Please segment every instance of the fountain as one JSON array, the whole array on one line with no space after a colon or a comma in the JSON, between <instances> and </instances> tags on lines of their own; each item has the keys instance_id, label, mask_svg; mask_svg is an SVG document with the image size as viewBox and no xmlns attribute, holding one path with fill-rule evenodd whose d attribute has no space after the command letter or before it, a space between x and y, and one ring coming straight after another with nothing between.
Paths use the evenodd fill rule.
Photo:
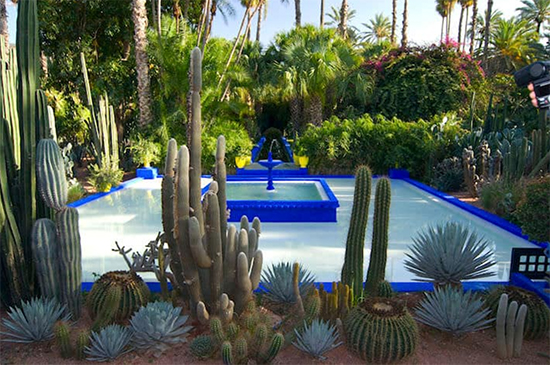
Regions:
<instances>
[{"instance_id":1,"label":"fountain","mask_svg":"<svg viewBox=\"0 0 550 365\"><path fill-rule=\"evenodd\" d=\"M267 175L268 182L266 190L270 191L275 189L274 185L273 184L272 169L276 166L277 166L283 163L282 160L273 160L272 156L272 152L273 144L278 142L274 139L273 139L270 145L270 147L268 153L268 159L266 160L259 160L258 163L268 169L268 177Z\"/></svg>"}]
</instances>

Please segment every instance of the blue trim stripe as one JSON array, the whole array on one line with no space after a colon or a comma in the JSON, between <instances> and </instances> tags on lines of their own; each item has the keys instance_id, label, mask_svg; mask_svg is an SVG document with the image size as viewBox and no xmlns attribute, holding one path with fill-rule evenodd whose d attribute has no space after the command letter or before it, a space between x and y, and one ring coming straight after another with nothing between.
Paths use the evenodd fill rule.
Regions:
<instances>
[{"instance_id":1,"label":"blue trim stripe","mask_svg":"<svg viewBox=\"0 0 550 365\"><path fill-rule=\"evenodd\" d=\"M122 190L129 186L145 179L141 178L135 178L122 183L115 187L111 188L109 192L103 192L94 194L86 197L77 201L67 204L68 207L76 208L111 194Z\"/></svg>"}]
</instances>

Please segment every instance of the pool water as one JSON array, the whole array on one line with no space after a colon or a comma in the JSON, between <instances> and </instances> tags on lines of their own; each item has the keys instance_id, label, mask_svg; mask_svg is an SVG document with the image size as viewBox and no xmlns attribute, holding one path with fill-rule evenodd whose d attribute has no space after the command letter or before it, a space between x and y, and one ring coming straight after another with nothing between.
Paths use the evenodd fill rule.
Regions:
<instances>
[{"instance_id":1,"label":"pool water","mask_svg":"<svg viewBox=\"0 0 550 365\"><path fill-rule=\"evenodd\" d=\"M90 202L79 207L82 244L83 282L92 282L96 276L110 270L127 269L123 258L112 250L115 240L122 246L143 252L145 245L156 237L161 228L161 179L139 181L122 190ZM420 189L402 180L392 180L392 202L390 212L390 227L386 279L392 282L413 282L415 276L407 271L403 264L414 236L419 230L431 225L452 221L460 222L475 230L489 241L496 263L493 275L481 281L508 281L511 247L535 247L533 244ZM264 267L281 261L300 262L316 276L317 281L327 282L339 280L340 272L344 259L345 245L353 199L354 179L325 179L340 202L336 223L263 223L260 239L260 247L264 254ZM373 184L364 253L364 271L366 275L372 234L372 219L376 178ZM154 275L143 275L145 279L152 279Z\"/></svg>"},{"instance_id":2,"label":"pool water","mask_svg":"<svg viewBox=\"0 0 550 365\"><path fill-rule=\"evenodd\" d=\"M247 200L270 201L319 201L323 200L317 184L314 182L299 182L279 181L275 180L274 183L275 190L266 190L267 182L263 181L245 182L227 182L226 188L228 200Z\"/></svg>"}]
</instances>

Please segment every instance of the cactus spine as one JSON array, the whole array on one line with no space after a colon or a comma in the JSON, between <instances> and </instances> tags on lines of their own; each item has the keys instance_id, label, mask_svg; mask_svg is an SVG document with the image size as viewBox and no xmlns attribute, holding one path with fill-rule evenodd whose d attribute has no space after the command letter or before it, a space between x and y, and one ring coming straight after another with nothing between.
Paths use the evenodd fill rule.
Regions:
<instances>
[{"instance_id":1,"label":"cactus spine","mask_svg":"<svg viewBox=\"0 0 550 365\"><path fill-rule=\"evenodd\" d=\"M369 264L365 286L366 295L379 296L378 289L379 285L384 279L387 259L389 220L390 207L391 203L391 187L389 179L385 178L380 178L377 184L376 190L374 215L373 222L373 230L372 243Z\"/></svg>"},{"instance_id":2,"label":"cactus spine","mask_svg":"<svg viewBox=\"0 0 550 365\"><path fill-rule=\"evenodd\" d=\"M60 322L56 324L55 331L55 337L60 350L61 357L65 359L72 357L73 350L71 345L70 338L69 329L66 323Z\"/></svg>"},{"instance_id":3,"label":"cactus spine","mask_svg":"<svg viewBox=\"0 0 550 365\"><path fill-rule=\"evenodd\" d=\"M370 201L372 179L370 169L365 166L360 166L357 170L356 175L353 204L349 228L347 237L344 264L342 270L341 279L342 283L349 285L353 292L359 295L363 289L363 253L365 241L365 236L368 218L368 213Z\"/></svg>"},{"instance_id":4,"label":"cactus spine","mask_svg":"<svg viewBox=\"0 0 550 365\"><path fill-rule=\"evenodd\" d=\"M504 359L521 356L521 351L523 340L524 325L527 314L527 306L523 303L518 311L518 304L515 300L508 304L508 295L504 292L500 297L496 318L497 346L497 353L500 359Z\"/></svg>"},{"instance_id":5,"label":"cactus spine","mask_svg":"<svg viewBox=\"0 0 550 365\"><path fill-rule=\"evenodd\" d=\"M227 228L227 214L225 192L225 140L223 136L218 137L216 157L216 177L201 204L201 173L200 156L201 152L200 127L201 54L199 48L194 48L191 58L192 86L192 114L189 133L189 147L183 146L179 149L175 163L176 142L171 140L169 144L166 165L167 170L162 185L163 219L164 235L172 256L171 267L174 272L174 283L183 293L188 294L192 315L204 323L208 321L211 315L220 318L224 323L231 322L234 307L237 312L241 312L252 298L252 291L258 287L261 273L262 261L262 253L257 249L260 226L259 220L255 219L251 229L246 216L239 231L233 226Z\"/></svg>"}]
</instances>

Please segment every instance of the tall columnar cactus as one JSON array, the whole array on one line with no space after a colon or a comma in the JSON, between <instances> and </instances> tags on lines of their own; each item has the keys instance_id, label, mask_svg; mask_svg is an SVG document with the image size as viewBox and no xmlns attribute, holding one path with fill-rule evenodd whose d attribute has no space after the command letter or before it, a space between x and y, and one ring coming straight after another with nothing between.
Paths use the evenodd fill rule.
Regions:
<instances>
[{"instance_id":1,"label":"tall columnar cactus","mask_svg":"<svg viewBox=\"0 0 550 365\"><path fill-rule=\"evenodd\" d=\"M503 176L508 181L517 180L521 178L525 171L529 155L529 141L525 136L524 138L515 140L511 143L506 140L498 147L503 156Z\"/></svg>"},{"instance_id":2,"label":"tall columnar cactus","mask_svg":"<svg viewBox=\"0 0 550 365\"><path fill-rule=\"evenodd\" d=\"M212 314L227 322L231 321L234 306L237 312L241 312L252 297L252 291L258 287L261 273L262 261L262 252L258 250L258 238L260 230L259 220L255 219L251 229L247 219L243 220L239 231L233 225L227 229L227 212L225 198L225 140L222 135L218 139L216 158L216 180L212 182L201 204L201 155L200 124L201 56L199 48L194 48L192 55L192 112L189 147L181 146L175 159L177 147L175 141L171 140L168 145L168 153L166 161L166 172L162 185L162 194L164 239L168 244L171 254L171 268L174 274L174 284L188 296L192 314L202 322L207 322Z\"/></svg>"},{"instance_id":3,"label":"tall columnar cactus","mask_svg":"<svg viewBox=\"0 0 550 365\"><path fill-rule=\"evenodd\" d=\"M363 254L370 201L372 178L369 167L361 166L357 169L355 183L354 198L349 228L346 242L345 259L341 275L341 279L342 283L349 285L356 295L360 295L363 288L363 263L364 259Z\"/></svg>"},{"instance_id":4,"label":"tall columnar cactus","mask_svg":"<svg viewBox=\"0 0 550 365\"><path fill-rule=\"evenodd\" d=\"M37 174L39 191L44 201L48 207L56 210L56 222L46 219L39 219L34 225L32 239L32 248L37 268L39 282L43 294L50 296L55 295L60 302L66 305L76 320L80 316L81 300L81 249L78 222L78 211L74 208L67 208L67 185L63 160L60 150L56 142L50 139L42 139L37 146Z\"/></svg>"},{"instance_id":5,"label":"tall columnar cactus","mask_svg":"<svg viewBox=\"0 0 550 365\"><path fill-rule=\"evenodd\" d=\"M385 178L380 178L377 184L375 198L375 206L373 222L373 229L372 244L368 269L365 286L365 294L372 296L379 296L378 289L380 283L384 280L387 258L389 226L389 217L391 201L391 187L389 179Z\"/></svg>"},{"instance_id":6,"label":"tall columnar cactus","mask_svg":"<svg viewBox=\"0 0 550 365\"><path fill-rule=\"evenodd\" d=\"M502 359L521 356L521 350L523 341L525 320L526 318L528 307L523 303L518 311L518 304L515 300L508 305L508 295L504 292L500 298L496 318L497 348L497 354Z\"/></svg>"}]
</instances>

